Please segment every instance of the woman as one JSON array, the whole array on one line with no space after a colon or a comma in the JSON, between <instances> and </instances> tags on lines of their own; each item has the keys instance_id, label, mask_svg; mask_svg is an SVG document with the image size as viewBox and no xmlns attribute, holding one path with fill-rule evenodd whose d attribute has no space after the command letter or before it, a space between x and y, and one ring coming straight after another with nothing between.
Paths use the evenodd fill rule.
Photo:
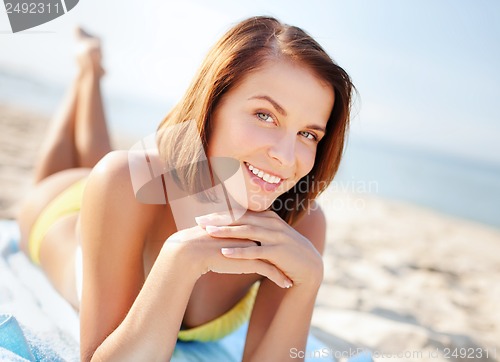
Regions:
<instances>
[{"instance_id":1,"label":"woman","mask_svg":"<svg viewBox=\"0 0 500 362\"><path fill-rule=\"evenodd\" d=\"M290 349L304 350L315 300L323 275L322 254L325 242L325 217L314 200L333 178L339 166L348 124L352 86L349 76L331 60L321 47L301 29L282 24L273 18L254 17L237 24L212 48L183 98L161 123L155 141L158 152L111 152L98 83L102 74L98 41L81 32L80 37L85 49L79 57L81 71L70 94L69 105L56 122L35 173L36 187L19 215L23 250L39 263L58 291L81 313L81 360L169 360L178 340L214 340L234 331L246 318L250 318L243 360L291 360ZM224 178L211 164L211 160L231 160L240 178L223 189L230 209L237 204L246 211L237 215L217 212L195 218L190 227L179 227L171 189L176 187L184 194L205 194L199 204L210 205L208 188L221 185ZM166 174L148 183L165 191L165 202L145 202L142 191L134 180L147 178L147 172L135 166L145 162L150 166L160 162ZM79 255L80 244L83 256L83 289L80 301L78 291Z\"/></svg>"}]
</instances>

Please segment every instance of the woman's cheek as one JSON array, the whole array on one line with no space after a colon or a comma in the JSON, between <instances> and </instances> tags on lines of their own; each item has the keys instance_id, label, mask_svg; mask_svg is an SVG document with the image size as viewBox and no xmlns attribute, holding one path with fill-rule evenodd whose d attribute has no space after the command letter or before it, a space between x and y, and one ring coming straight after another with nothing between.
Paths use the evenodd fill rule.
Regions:
<instances>
[{"instance_id":1,"label":"woman's cheek","mask_svg":"<svg viewBox=\"0 0 500 362\"><path fill-rule=\"evenodd\" d=\"M305 176L311 171L314 166L316 154L316 145L313 146L305 144L303 144L297 149L298 155L297 154L298 163L298 167L299 179Z\"/></svg>"},{"instance_id":2,"label":"woman's cheek","mask_svg":"<svg viewBox=\"0 0 500 362\"><path fill-rule=\"evenodd\" d=\"M268 145L268 146L273 145L275 141L273 138L273 131L265 127L260 127L256 125L251 125L253 126L246 127L242 135L244 142L257 148Z\"/></svg>"}]
</instances>

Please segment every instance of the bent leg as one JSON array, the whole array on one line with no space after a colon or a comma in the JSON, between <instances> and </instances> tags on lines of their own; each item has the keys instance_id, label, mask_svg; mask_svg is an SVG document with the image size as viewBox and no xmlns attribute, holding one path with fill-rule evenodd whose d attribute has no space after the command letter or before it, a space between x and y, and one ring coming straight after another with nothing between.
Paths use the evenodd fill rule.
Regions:
<instances>
[{"instance_id":1,"label":"bent leg","mask_svg":"<svg viewBox=\"0 0 500 362\"><path fill-rule=\"evenodd\" d=\"M76 149L74 145L74 127L76 114L79 85L79 78L78 76L71 86L69 91L66 97L52 121L50 127L42 145L38 159L35 165L34 174L34 183L36 184L47 177L59 171L76 167L77 163Z\"/></svg>"},{"instance_id":2,"label":"bent leg","mask_svg":"<svg viewBox=\"0 0 500 362\"><path fill-rule=\"evenodd\" d=\"M94 167L102 157L111 151L110 139L105 118L102 98L100 88L100 78L92 70L83 75L80 81L80 85L75 127L75 144L77 151L77 157L78 167Z\"/></svg>"},{"instance_id":3,"label":"bent leg","mask_svg":"<svg viewBox=\"0 0 500 362\"><path fill-rule=\"evenodd\" d=\"M111 145L107 125L100 86L100 82L104 72L101 64L102 60L101 48L99 39L90 35L81 29L77 29L77 37L79 41L80 49L78 60L82 76L79 83L78 106L76 112L74 141L77 152L77 157L78 167L93 167L103 156L111 151Z\"/></svg>"},{"instance_id":4,"label":"bent leg","mask_svg":"<svg viewBox=\"0 0 500 362\"><path fill-rule=\"evenodd\" d=\"M49 176L60 171L73 168L92 167L107 153L111 151L111 145L108 132L100 87L100 80L104 73L101 66L101 53L99 40L78 29L77 34L79 45L79 53L77 58L79 71L62 106L54 118L41 150L40 157L35 167L34 180L37 183Z\"/></svg>"}]
</instances>

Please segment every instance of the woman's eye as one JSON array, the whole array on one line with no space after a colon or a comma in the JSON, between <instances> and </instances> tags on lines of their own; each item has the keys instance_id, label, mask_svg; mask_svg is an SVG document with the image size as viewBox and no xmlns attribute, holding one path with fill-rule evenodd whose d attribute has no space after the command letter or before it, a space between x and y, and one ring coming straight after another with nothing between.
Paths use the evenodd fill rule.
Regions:
<instances>
[{"instance_id":1,"label":"woman's eye","mask_svg":"<svg viewBox=\"0 0 500 362\"><path fill-rule=\"evenodd\" d=\"M300 134L306 138L312 140L316 141L317 140L317 136L312 133L306 131L302 131L298 133Z\"/></svg>"},{"instance_id":2,"label":"woman's eye","mask_svg":"<svg viewBox=\"0 0 500 362\"><path fill-rule=\"evenodd\" d=\"M259 119L265 122L267 122L272 123L274 121L270 114L266 113L259 112L256 114Z\"/></svg>"}]
</instances>

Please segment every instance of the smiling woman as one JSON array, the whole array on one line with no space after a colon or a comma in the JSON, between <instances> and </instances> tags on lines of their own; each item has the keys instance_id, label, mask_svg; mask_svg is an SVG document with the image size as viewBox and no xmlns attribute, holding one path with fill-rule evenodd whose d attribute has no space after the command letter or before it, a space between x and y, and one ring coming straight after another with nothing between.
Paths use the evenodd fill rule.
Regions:
<instances>
[{"instance_id":1,"label":"smiling woman","mask_svg":"<svg viewBox=\"0 0 500 362\"><path fill-rule=\"evenodd\" d=\"M270 17L254 17L235 25L211 50L184 97L160 124L154 142L157 152L140 153L110 150L98 83L103 74L98 40L83 32L78 33L84 49L79 55L80 72L61 117L55 121L36 171L36 187L27 199L19 218L23 248L45 271L57 290L80 311L82 360L169 360L178 340L212 341L224 337L250 318L243 356L244 361L291 360L290 349L304 350L315 300L323 275L322 253L325 241L325 218L313 199L330 184L339 166L348 125L352 87L349 76L301 29L283 24ZM230 160L241 177L225 186L224 196L235 200L246 211L237 218L231 213L214 213L210 198L204 199L205 215L197 209L190 226L180 227L176 220L174 189L189 198L215 186L220 176L216 160ZM164 203L144 203L136 194L134 179L147 180L156 164L165 171L156 178L158 188L165 194Z\"/></svg>"},{"instance_id":2,"label":"smiling woman","mask_svg":"<svg viewBox=\"0 0 500 362\"><path fill-rule=\"evenodd\" d=\"M298 219L309 206L309 202L317 197L333 179L341 160L348 124L353 86L348 75L342 68L335 64L319 44L300 28L282 24L271 18L252 18L237 25L222 37L210 51L184 97L160 125L159 130L183 121L194 120L197 124L204 145L209 145L209 139L213 132L211 120L216 114L217 107L233 89L245 86L248 98L247 113L255 112L255 116L273 119L280 130L292 119L305 129L297 130L310 137L324 140L318 143L314 153L314 166L294 183L301 186L300 190L283 187L286 191L279 196L272 208L289 224ZM163 141L159 139L160 154L167 160L177 159L178 142ZM193 164L193 169L187 171L184 180L187 184L195 185L195 181L188 182L189 177L203 173L194 171L197 165ZM199 159L199 149L186 153L186 161ZM188 139L193 140L199 135L194 133L187 135L179 135L179 143ZM231 120L231 128L239 122L236 113L224 115ZM287 107L294 107L295 114L287 118ZM257 87L263 87L276 94L265 94ZM253 167L268 166L261 161ZM285 209L278 205L294 205ZM266 111L271 106L276 112ZM294 207L305 203L306 207ZM199 189L191 189L195 194ZM241 161L252 162L235 157ZM229 134L224 143L230 139Z\"/></svg>"}]
</instances>

